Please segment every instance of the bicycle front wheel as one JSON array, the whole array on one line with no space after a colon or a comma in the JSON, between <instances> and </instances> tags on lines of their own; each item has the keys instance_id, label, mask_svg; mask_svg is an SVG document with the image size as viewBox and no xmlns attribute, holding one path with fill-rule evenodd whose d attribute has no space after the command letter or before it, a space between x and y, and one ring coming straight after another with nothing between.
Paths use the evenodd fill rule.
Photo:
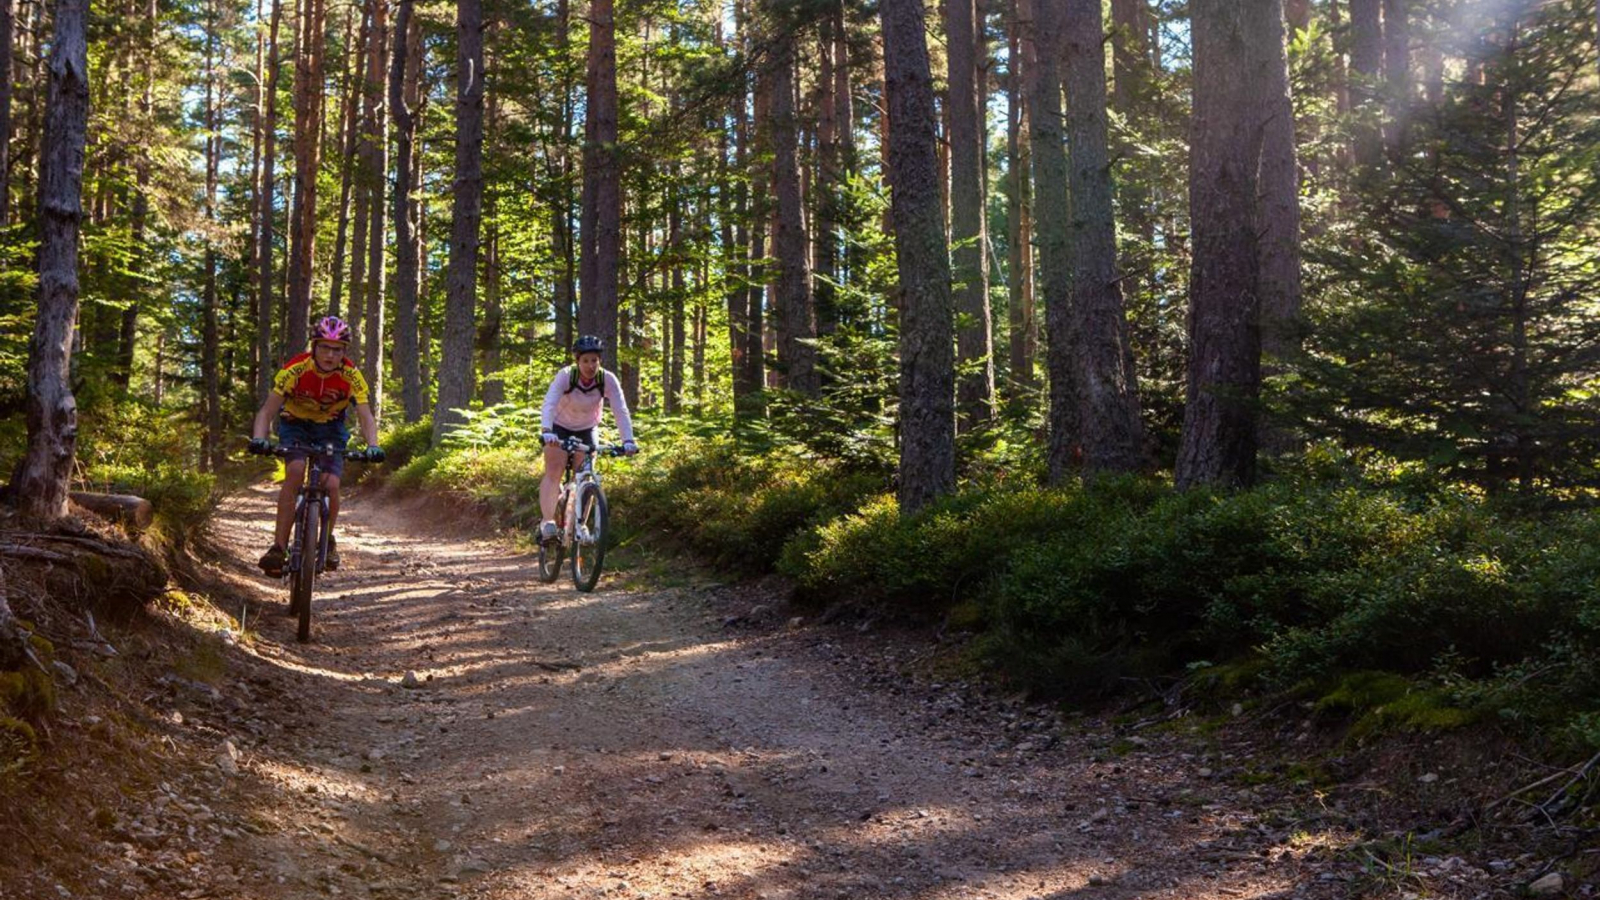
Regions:
<instances>
[{"instance_id":1,"label":"bicycle front wheel","mask_svg":"<svg viewBox=\"0 0 1600 900\"><path fill-rule=\"evenodd\" d=\"M541 538L538 543L538 555L539 575L541 582L548 583L553 582L559 574L563 555L563 548L558 540L546 541Z\"/></svg>"},{"instance_id":2,"label":"bicycle front wheel","mask_svg":"<svg viewBox=\"0 0 1600 900\"><path fill-rule=\"evenodd\" d=\"M297 640L303 643L309 641L310 633L312 598L316 575L321 556L322 534L322 507L318 502L305 503L302 511L303 515L299 537L299 568L293 575L291 590L291 609L297 616Z\"/></svg>"},{"instance_id":3,"label":"bicycle front wheel","mask_svg":"<svg viewBox=\"0 0 1600 900\"><path fill-rule=\"evenodd\" d=\"M572 576L577 589L585 592L593 590L599 578L604 557L608 514L606 499L597 484L587 484L580 487L577 499L577 532L572 551Z\"/></svg>"}]
</instances>

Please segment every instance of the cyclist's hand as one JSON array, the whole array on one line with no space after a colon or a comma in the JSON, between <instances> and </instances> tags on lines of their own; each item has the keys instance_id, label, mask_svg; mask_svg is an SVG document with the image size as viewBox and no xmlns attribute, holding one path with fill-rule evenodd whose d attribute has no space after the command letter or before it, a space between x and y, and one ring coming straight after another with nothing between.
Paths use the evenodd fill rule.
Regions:
<instances>
[{"instance_id":1,"label":"cyclist's hand","mask_svg":"<svg viewBox=\"0 0 1600 900\"><path fill-rule=\"evenodd\" d=\"M556 445L560 443L560 439L554 432L546 432L541 435L542 441L546 446Z\"/></svg>"},{"instance_id":2,"label":"cyclist's hand","mask_svg":"<svg viewBox=\"0 0 1600 900\"><path fill-rule=\"evenodd\" d=\"M247 447L248 453L255 455L268 455L271 450L271 446L269 442L266 438L252 438L249 442Z\"/></svg>"},{"instance_id":3,"label":"cyclist's hand","mask_svg":"<svg viewBox=\"0 0 1600 900\"><path fill-rule=\"evenodd\" d=\"M380 464L384 462L386 458L386 453L382 447L375 445L369 445L366 449L364 455L366 462L376 464Z\"/></svg>"},{"instance_id":4,"label":"cyclist's hand","mask_svg":"<svg viewBox=\"0 0 1600 900\"><path fill-rule=\"evenodd\" d=\"M631 456L637 454L639 449L637 445L634 441L629 440L623 443L622 448L625 455Z\"/></svg>"}]
</instances>

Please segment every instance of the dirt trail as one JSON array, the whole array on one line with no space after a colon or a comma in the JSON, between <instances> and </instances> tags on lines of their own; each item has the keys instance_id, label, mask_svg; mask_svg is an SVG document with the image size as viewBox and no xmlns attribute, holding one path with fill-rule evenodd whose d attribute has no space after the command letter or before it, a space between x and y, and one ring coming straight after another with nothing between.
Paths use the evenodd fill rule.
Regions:
<instances>
[{"instance_id":1,"label":"dirt trail","mask_svg":"<svg viewBox=\"0 0 1600 900\"><path fill-rule=\"evenodd\" d=\"M1107 735L1062 724L1047 710L900 675L916 644L858 629L787 623L759 599L717 587L624 591L610 575L592 595L537 581L534 560L495 541L462 537L421 513L368 497L351 503L339 532L345 567L321 582L312 644L294 644L292 620L275 612L259 620L253 718L233 731L240 773L214 801L223 820L239 823L187 880L147 896L219 897L590 898L1064 898L1348 896L1350 876L1326 862L1326 841L1265 813L1261 794L1209 777L1226 764L1154 735L1107 753ZM279 606L280 587L248 573L267 536L271 494L262 487L234 497L219 513L215 534L232 558L221 564ZM416 672L420 688L401 687L406 671Z\"/></svg>"}]
</instances>

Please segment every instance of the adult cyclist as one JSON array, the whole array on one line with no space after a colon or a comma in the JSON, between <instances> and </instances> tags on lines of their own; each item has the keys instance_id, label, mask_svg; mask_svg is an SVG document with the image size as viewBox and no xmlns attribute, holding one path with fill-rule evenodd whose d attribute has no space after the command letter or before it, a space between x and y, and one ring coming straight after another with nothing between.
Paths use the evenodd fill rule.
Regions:
<instances>
[{"instance_id":1,"label":"adult cyclist","mask_svg":"<svg viewBox=\"0 0 1600 900\"><path fill-rule=\"evenodd\" d=\"M572 349L575 363L558 371L548 388L541 412L541 429L544 448L544 471L540 486L541 522L540 537L542 541L554 540L560 531L554 520L568 455L560 445L565 438L577 438L590 447L596 446L594 432L601 422L604 404L609 403L623 440L624 453L631 455L637 452L629 410L617 376L599 367L604 345L599 337L585 334L576 340ZM585 454L579 452L574 455L573 466L581 466Z\"/></svg>"},{"instance_id":2,"label":"adult cyclist","mask_svg":"<svg viewBox=\"0 0 1600 900\"><path fill-rule=\"evenodd\" d=\"M344 418L353 405L366 443L366 459L371 462L381 462L385 454L378 445L377 426L369 404L368 386L358 367L345 355L351 336L350 326L335 315L322 318L312 330L309 350L291 358L274 377L273 387L254 419L250 452L265 453L270 449L266 434L275 417L280 446L295 447L331 445L343 449L351 437ZM307 453L291 451L287 457L286 475L280 490L273 546L260 558L259 565L268 576L281 577L287 561L285 547L293 524L296 497L305 474ZM335 455L327 463L325 484L329 500L326 570L338 569L339 556L332 529L339 511L339 487L345 458Z\"/></svg>"}]
</instances>

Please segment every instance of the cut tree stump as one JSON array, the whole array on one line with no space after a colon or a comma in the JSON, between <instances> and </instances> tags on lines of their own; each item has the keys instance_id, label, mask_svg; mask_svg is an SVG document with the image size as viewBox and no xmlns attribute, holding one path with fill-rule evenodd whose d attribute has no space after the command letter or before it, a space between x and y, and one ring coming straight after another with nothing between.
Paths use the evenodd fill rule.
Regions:
<instances>
[{"instance_id":1,"label":"cut tree stump","mask_svg":"<svg viewBox=\"0 0 1600 900\"><path fill-rule=\"evenodd\" d=\"M109 521L134 531L142 531L148 528L153 520L153 507L149 501L135 495L80 492L72 492L69 497L73 503Z\"/></svg>"}]
</instances>

